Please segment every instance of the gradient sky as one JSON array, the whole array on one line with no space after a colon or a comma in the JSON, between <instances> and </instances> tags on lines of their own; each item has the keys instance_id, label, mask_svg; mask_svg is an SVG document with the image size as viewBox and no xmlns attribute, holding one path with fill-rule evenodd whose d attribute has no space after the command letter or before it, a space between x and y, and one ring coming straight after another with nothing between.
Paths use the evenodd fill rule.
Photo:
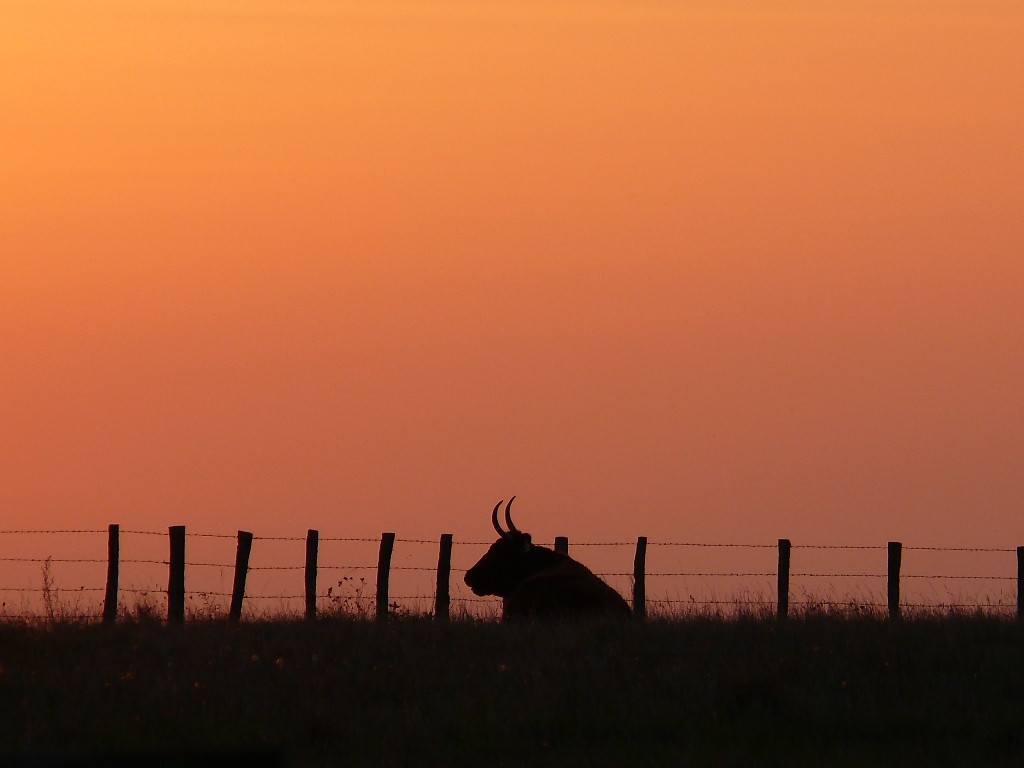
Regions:
<instances>
[{"instance_id":1,"label":"gradient sky","mask_svg":"<svg viewBox=\"0 0 1024 768\"><path fill-rule=\"evenodd\" d=\"M0 0L0 496L4 528L107 525L298 535L315 526L325 534L489 538L492 503L518 493L518 524L540 539L615 540L646 534L653 539L814 543L1020 546L1024 539L1024 9L1012 2L440 2Z\"/></svg>"}]
</instances>

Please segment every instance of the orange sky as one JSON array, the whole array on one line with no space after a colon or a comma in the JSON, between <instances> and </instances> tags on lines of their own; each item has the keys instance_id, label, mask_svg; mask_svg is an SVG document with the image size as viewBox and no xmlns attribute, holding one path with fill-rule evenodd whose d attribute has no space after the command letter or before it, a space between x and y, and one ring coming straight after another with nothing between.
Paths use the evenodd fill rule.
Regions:
<instances>
[{"instance_id":1,"label":"orange sky","mask_svg":"<svg viewBox=\"0 0 1024 768\"><path fill-rule=\"evenodd\" d=\"M374 535L389 529L408 536L490 538L489 507L516 492L520 525L540 538L769 541L1014 546L1024 542L1024 14L1015 2L354 2L0 1L0 503L5 527L126 525L277 534Z\"/></svg>"}]
</instances>

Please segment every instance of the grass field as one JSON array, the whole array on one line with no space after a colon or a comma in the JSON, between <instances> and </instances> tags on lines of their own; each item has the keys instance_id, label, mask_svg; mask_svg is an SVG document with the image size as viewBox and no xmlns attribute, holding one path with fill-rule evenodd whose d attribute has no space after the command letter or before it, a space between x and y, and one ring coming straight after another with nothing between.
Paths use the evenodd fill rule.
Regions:
<instances>
[{"instance_id":1,"label":"grass field","mask_svg":"<svg viewBox=\"0 0 1024 768\"><path fill-rule=\"evenodd\" d=\"M0 624L0 752L90 752L210 748L266 747L279 749L291 765L414 766L567 766L678 765L685 766L1024 765L1024 638L1014 621L978 616L925 616L894 622L875 617L808 615L780 623L766 617L697 617L641 623L597 620L511 625L488 621L434 622L428 618L399 618L382 625L367 620L261 621L232 626L208 620L171 628L153 620L128 620L113 626L60 622L37 625Z\"/></svg>"}]
</instances>

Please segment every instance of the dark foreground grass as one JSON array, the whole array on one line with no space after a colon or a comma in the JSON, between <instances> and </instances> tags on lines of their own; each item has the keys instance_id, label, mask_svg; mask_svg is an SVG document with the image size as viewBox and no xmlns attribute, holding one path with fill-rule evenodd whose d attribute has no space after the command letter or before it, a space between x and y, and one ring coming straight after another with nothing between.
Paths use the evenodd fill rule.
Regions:
<instances>
[{"instance_id":1,"label":"dark foreground grass","mask_svg":"<svg viewBox=\"0 0 1024 768\"><path fill-rule=\"evenodd\" d=\"M399 619L384 625L352 620L257 622L234 627L212 622L170 628L151 621L102 626L0 626L0 752L142 750L190 748L278 747L293 765L412 766L561 766L680 765L685 766L1024 765L1024 643L1014 622L978 617L923 618L891 623L877 618L811 617L785 622L751 618L631 622L594 621L512 625L488 622Z\"/></svg>"}]
</instances>

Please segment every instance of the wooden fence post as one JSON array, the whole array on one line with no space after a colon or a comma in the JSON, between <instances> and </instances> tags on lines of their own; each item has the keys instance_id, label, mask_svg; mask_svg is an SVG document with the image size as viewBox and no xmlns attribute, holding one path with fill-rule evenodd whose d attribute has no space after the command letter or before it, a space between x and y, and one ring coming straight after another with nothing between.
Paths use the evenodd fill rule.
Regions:
<instances>
[{"instance_id":1,"label":"wooden fence post","mask_svg":"<svg viewBox=\"0 0 1024 768\"><path fill-rule=\"evenodd\" d=\"M305 578L305 615L308 620L316 620L317 604L317 572L318 550L318 531L310 528L307 532L306 545Z\"/></svg>"},{"instance_id":2,"label":"wooden fence post","mask_svg":"<svg viewBox=\"0 0 1024 768\"><path fill-rule=\"evenodd\" d=\"M1019 621L1024 621L1024 546L1019 546L1017 550L1018 573L1017 578L1017 617Z\"/></svg>"},{"instance_id":3,"label":"wooden fence post","mask_svg":"<svg viewBox=\"0 0 1024 768\"><path fill-rule=\"evenodd\" d=\"M117 617L118 601L119 559L119 525L111 524L108 528L108 565L106 586L103 615L103 623L115 622Z\"/></svg>"},{"instance_id":4,"label":"wooden fence post","mask_svg":"<svg viewBox=\"0 0 1024 768\"><path fill-rule=\"evenodd\" d=\"M450 582L451 558L453 538L453 534L442 534L440 538L434 615L435 619L448 620L450 613Z\"/></svg>"},{"instance_id":5,"label":"wooden fence post","mask_svg":"<svg viewBox=\"0 0 1024 768\"><path fill-rule=\"evenodd\" d=\"M233 623L238 623L241 616L249 561L253 539L253 533L239 530L237 534L237 543L235 567L233 588L228 620Z\"/></svg>"},{"instance_id":6,"label":"wooden fence post","mask_svg":"<svg viewBox=\"0 0 1024 768\"><path fill-rule=\"evenodd\" d=\"M900 577L902 546L901 542L888 542L888 607L890 619L897 619L900 614Z\"/></svg>"},{"instance_id":7,"label":"wooden fence post","mask_svg":"<svg viewBox=\"0 0 1024 768\"><path fill-rule=\"evenodd\" d=\"M788 618L789 602L790 575L791 543L789 539L778 539L778 546L777 602L777 619L784 619Z\"/></svg>"},{"instance_id":8,"label":"wooden fence post","mask_svg":"<svg viewBox=\"0 0 1024 768\"><path fill-rule=\"evenodd\" d=\"M554 551L564 554L568 554L568 538L563 536L555 537L554 546Z\"/></svg>"},{"instance_id":9,"label":"wooden fence post","mask_svg":"<svg viewBox=\"0 0 1024 768\"><path fill-rule=\"evenodd\" d=\"M638 536L634 561L633 608L633 617L640 620L646 619L645 569L645 564L647 541L647 536Z\"/></svg>"},{"instance_id":10,"label":"wooden fence post","mask_svg":"<svg viewBox=\"0 0 1024 768\"><path fill-rule=\"evenodd\" d=\"M389 612L389 578L390 566L395 540L395 533L382 533L379 554L377 576L376 611L376 620L380 622L387 621Z\"/></svg>"},{"instance_id":11,"label":"wooden fence post","mask_svg":"<svg viewBox=\"0 0 1024 768\"><path fill-rule=\"evenodd\" d=\"M168 622L181 623L184 619L185 597L185 542L186 530L185 526L173 526L169 528L170 548L168 593Z\"/></svg>"}]
</instances>

